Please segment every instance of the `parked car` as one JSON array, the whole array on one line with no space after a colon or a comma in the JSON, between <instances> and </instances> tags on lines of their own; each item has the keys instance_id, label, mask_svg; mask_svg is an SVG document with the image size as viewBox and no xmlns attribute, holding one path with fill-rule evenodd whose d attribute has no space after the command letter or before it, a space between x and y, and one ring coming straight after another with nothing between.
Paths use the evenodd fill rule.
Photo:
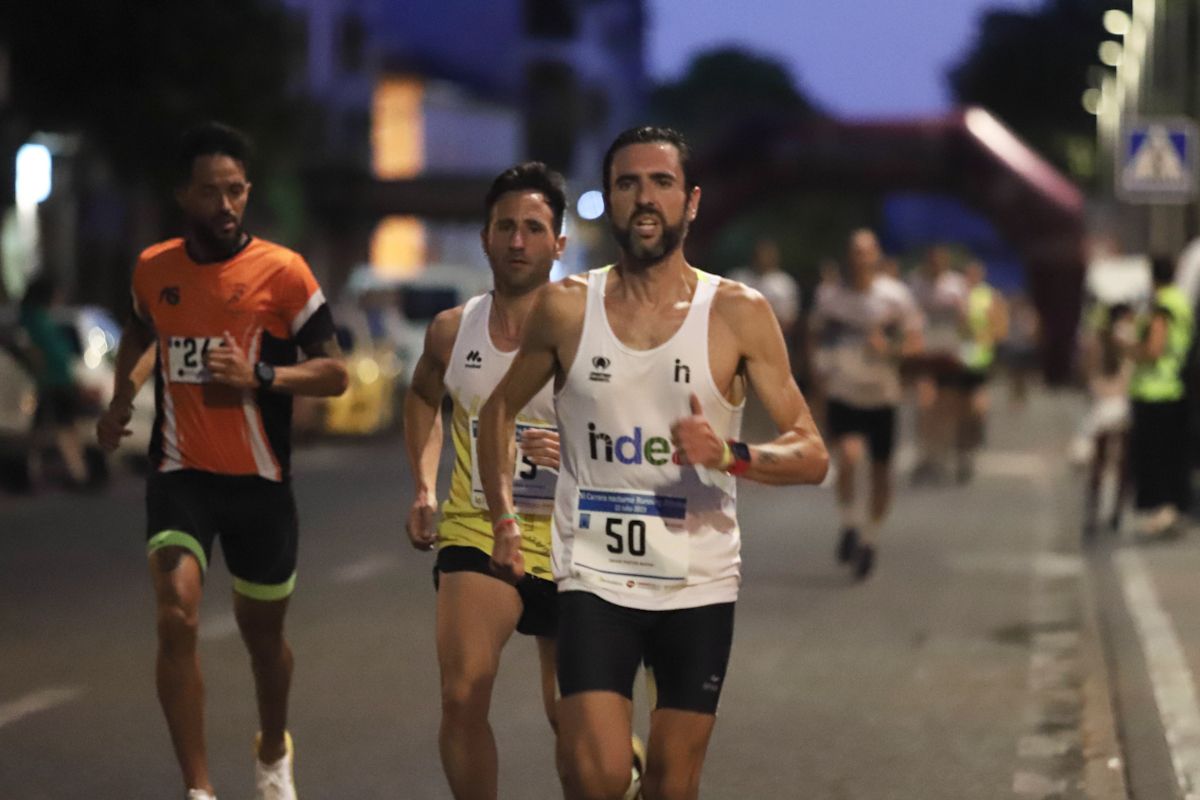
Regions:
<instances>
[{"instance_id":1,"label":"parked car","mask_svg":"<svg viewBox=\"0 0 1200 800\"><path fill-rule=\"evenodd\" d=\"M374 435L398 429L402 419L402 400L424 345L425 329L437 313L465 302L468 297L491 289L491 274L485 270L449 265L431 265L413 278L395 279L380 277L368 267L360 267L352 275L334 311L341 345L347 361L351 384L341 397L319 400L297 398L294 417L297 433L348 436Z\"/></svg>"}]
</instances>

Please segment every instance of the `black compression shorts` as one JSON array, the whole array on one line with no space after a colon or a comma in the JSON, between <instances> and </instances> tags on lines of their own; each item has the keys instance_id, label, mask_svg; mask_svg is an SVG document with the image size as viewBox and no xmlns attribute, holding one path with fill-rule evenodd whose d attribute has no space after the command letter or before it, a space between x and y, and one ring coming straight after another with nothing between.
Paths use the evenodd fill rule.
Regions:
<instances>
[{"instance_id":1,"label":"black compression shorts","mask_svg":"<svg viewBox=\"0 0 1200 800\"><path fill-rule=\"evenodd\" d=\"M892 406L885 406L870 408L861 408L830 399L827 406L827 418L832 440L853 434L862 435L867 441L872 462L885 463L890 462L894 449L896 417L896 408Z\"/></svg>"},{"instance_id":2,"label":"black compression shorts","mask_svg":"<svg viewBox=\"0 0 1200 800\"><path fill-rule=\"evenodd\" d=\"M557 630L558 619L557 602L557 587L554 582L528 574L515 585L523 603L523 611L515 629L520 633L540 637L555 637ZM439 549L433 572L435 590L439 583L439 573L467 571L480 573L501 580L489 569L490 556L478 548L466 546L447 546Z\"/></svg>"},{"instance_id":3,"label":"black compression shorts","mask_svg":"<svg viewBox=\"0 0 1200 800\"><path fill-rule=\"evenodd\" d=\"M652 675L657 695L655 707L715 714L724 682L733 638L734 602L674 610L653 611L620 607L585 591L572 591L559 594L558 679L562 697L586 691L613 691L631 699L638 665L643 662Z\"/></svg>"},{"instance_id":4,"label":"black compression shorts","mask_svg":"<svg viewBox=\"0 0 1200 800\"><path fill-rule=\"evenodd\" d=\"M211 559L215 540L220 537L222 551L238 593L252 599L271 601L289 597L295 584L298 543L298 523L295 503L290 482L275 482L256 476L231 476L193 470L150 474L147 483L147 550L151 553L165 547L180 546L193 554L205 572Z\"/></svg>"}]
</instances>

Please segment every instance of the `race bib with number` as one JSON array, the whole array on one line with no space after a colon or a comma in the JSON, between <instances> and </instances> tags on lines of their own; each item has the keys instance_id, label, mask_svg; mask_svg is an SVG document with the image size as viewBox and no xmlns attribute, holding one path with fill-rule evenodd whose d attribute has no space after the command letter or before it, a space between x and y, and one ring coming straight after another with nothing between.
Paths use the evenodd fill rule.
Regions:
<instances>
[{"instance_id":1,"label":"race bib with number","mask_svg":"<svg viewBox=\"0 0 1200 800\"><path fill-rule=\"evenodd\" d=\"M624 580L627 587L660 588L685 585L689 563L689 542L685 524L687 502L685 498L664 496L642 491L598 489L579 487L576 511L577 521L573 550L573 565L583 578L590 572L610 583L613 579Z\"/></svg>"},{"instance_id":2,"label":"race bib with number","mask_svg":"<svg viewBox=\"0 0 1200 800\"><path fill-rule=\"evenodd\" d=\"M547 467L538 466L522 453L519 445L521 434L530 429L555 430L554 426L525 423L518 421L515 426L518 445L512 487L514 505L520 514L549 515L553 513L555 493L558 471ZM480 477L477 453L478 417L471 417L469 426L471 439L472 505L477 509L484 510L488 508Z\"/></svg>"},{"instance_id":3,"label":"race bib with number","mask_svg":"<svg viewBox=\"0 0 1200 800\"><path fill-rule=\"evenodd\" d=\"M224 337L182 337L174 336L169 338L168 349L168 379L173 382L199 384L211 382L211 374L205 365L205 357L209 350L220 345L224 341Z\"/></svg>"}]
</instances>

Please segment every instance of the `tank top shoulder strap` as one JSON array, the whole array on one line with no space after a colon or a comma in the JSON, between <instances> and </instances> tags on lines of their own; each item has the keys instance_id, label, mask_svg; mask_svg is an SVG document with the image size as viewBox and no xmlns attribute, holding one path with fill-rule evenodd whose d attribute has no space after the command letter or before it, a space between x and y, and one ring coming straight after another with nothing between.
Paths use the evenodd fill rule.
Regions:
<instances>
[{"instance_id":1,"label":"tank top shoulder strap","mask_svg":"<svg viewBox=\"0 0 1200 800\"><path fill-rule=\"evenodd\" d=\"M489 292L471 298L465 303L459 327L451 352L444 379L445 384L452 389L458 385L459 372L466 353L478 339L480 327L486 334L491 296Z\"/></svg>"}]
</instances>

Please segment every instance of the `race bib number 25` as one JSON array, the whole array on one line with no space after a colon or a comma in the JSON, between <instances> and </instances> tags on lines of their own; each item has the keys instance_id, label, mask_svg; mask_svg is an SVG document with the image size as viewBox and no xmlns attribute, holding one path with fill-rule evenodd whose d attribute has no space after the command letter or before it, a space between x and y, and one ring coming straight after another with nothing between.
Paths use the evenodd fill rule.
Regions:
<instances>
[{"instance_id":1,"label":"race bib number 25","mask_svg":"<svg viewBox=\"0 0 1200 800\"><path fill-rule=\"evenodd\" d=\"M211 374L205 366L205 358L210 349L217 347L223 342L224 337L182 337L174 336L169 338L168 349L168 379L173 382L198 384L211 382Z\"/></svg>"}]
</instances>

